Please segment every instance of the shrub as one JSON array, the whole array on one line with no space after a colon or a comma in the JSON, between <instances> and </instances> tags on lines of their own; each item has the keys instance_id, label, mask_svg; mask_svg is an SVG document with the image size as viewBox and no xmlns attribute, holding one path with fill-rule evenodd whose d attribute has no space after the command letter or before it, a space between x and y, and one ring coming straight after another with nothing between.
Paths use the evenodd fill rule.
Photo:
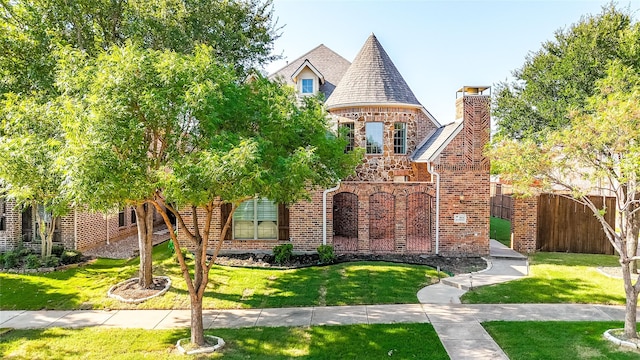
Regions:
<instances>
[{"instance_id":1,"label":"shrub","mask_svg":"<svg viewBox=\"0 0 640 360\"><path fill-rule=\"evenodd\" d=\"M56 256L57 257L61 257L64 251L64 247L60 245L54 245L51 250L51 254Z\"/></svg>"},{"instance_id":2,"label":"shrub","mask_svg":"<svg viewBox=\"0 0 640 360\"><path fill-rule=\"evenodd\" d=\"M47 267L57 267L60 263L60 258L54 255L50 256L49 256L45 259L44 264Z\"/></svg>"},{"instance_id":3,"label":"shrub","mask_svg":"<svg viewBox=\"0 0 640 360\"><path fill-rule=\"evenodd\" d=\"M276 246L273 249L273 253L275 258L275 262L279 264L282 264L290 260L292 256L293 245L291 244L284 244Z\"/></svg>"},{"instance_id":4,"label":"shrub","mask_svg":"<svg viewBox=\"0 0 640 360\"><path fill-rule=\"evenodd\" d=\"M317 249L317 250L319 257L320 262L326 264L332 263L335 259L335 255L333 246L329 245L320 245Z\"/></svg>"},{"instance_id":5,"label":"shrub","mask_svg":"<svg viewBox=\"0 0 640 360\"><path fill-rule=\"evenodd\" d=\"M72 264L80 262L82 258L82 254L78 251L74 250L67 250L62 253L60 260L60 262L64 265Z\"/></svg>"},{"instance_id":6,"label":"shrub","mask_svg":"<svg viewBox=\"0 0 640 360\"><path fill-rule=\"evenodd\" d=\"M36 269L40 267L41 265L41 260L39 256L34 254L29 254L25 259L25 265L27 269Z\"/></svg>"},{"instance_id":7,"label":"shrub","mask_svg":"<svg viewBox=\"0 0 640 360\"><path fill-rule=\"evenodd\" d=\"M5 269L8 269L17 267L19 260L18 252L13 251L9 251L4 254L3 259L3 265Z\"/></svg>"},{"instance_id":8,"label":"shrub","mask_svg":"<svg viewBox=\"0 0 640 360\"><path fill-rule=\"evenodd\" d=\"M16 251L19 259L20 258L24 258L31 254L33 254L33 252L31 249L24 247L20 247L16 249Z\"/></svg>"}]
</instances>

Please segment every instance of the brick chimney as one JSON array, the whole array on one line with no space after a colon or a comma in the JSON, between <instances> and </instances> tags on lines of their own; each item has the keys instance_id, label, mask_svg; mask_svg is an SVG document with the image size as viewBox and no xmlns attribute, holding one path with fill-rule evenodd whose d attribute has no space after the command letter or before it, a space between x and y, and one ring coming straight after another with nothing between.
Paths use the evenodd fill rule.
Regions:
<instances>
[{"instance_id":1,"label":"brick chimney","mask_svg":"<svg viewBox=\"0 0 640 360\"><path fill-rule=\"evenodd\" d=\"M463 120L464 148L464 163L468 166L472 166L489 167L489 160L483 155L484 149L490 138L490 106L491 98L490 94L491 88L487 86L465 86L456 92L456 120Z\"/></svg>"}]
</instances>

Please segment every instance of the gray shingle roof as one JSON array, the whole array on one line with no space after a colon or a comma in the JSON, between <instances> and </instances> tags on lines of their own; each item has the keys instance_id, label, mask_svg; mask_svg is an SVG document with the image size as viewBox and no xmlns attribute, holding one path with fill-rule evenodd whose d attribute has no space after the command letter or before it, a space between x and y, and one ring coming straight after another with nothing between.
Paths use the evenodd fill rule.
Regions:
<instances>
[{"instance_id":1,"label":"gray shingle roof","mask_svg":"<svg viewBox=\"0 0 640 360\"><path fill-rule=\"evenodd\" d=\"M454 122L443 126L437 129L420 144L418 146L414 152L410 157L413 162L432 162L460 131L463 127L463 122Z\"/></svg>"},{"instance_id":2,"label":"gray shingle roof","mask_svg":"<svg viewBox=\"0 0 640 360\"><path fill-rule=\"evenodd\" d=\"M351 63L347 60L327 47L323 43L298 58L290 62L284 67L270 75L269 78L273 79L279 77L290 85L295 85L291 77L307 59L324 77L324 83L319 87L320 92L324 93L326 98L329 98L339 82L349 67Z\"/></svg>"},{"instance_id":3,"label":"gray shingle roof","mask_svg":"<svg viewBox=\"0 0 640 360\"><path fill-rule=\"evenodd\" d=\"M327 109L362 104L407 104L421 106L419 102L391 60L375 36L371 34L336 88L326 102Z\"/></svg>"}]
</instances>

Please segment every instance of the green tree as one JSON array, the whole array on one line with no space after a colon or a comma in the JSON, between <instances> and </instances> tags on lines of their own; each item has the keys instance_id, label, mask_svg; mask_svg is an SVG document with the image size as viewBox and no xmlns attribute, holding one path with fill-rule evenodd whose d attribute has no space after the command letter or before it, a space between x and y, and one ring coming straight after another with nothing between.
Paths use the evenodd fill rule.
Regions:
<instances>
[{"instance_id":1,"label":"green tree","mask_svg":"<svg viewBox=\"0 0 640 360\"><path fill-rule=\"evenodd\" d=\"M279 36L273 15L271 0L239 0L221 1L199 0L154 0L150 1L98 0L71 1L65 0L26 0L16 1L0 0L0 93L12 92L27 94L35 90L47 92L55 92L54 71L58 56L55 50L61 46L69 46L83 51L93 57L113 45L124 45L126 41L132 41L146 48L159 49L169 49L183 53L191 53L198 44L210 45L221 62L231 64L242 73L273 60L278 57L271 54L273 41Z\"/></svg>"},{"instance_id":2,"label":"green tree","mask_svg":"<svg viewBox=\"0 0 640 360\"><path fill-rule=\"evenodd\" d=\"M57 161L65 143L60 131L60 125L58 121L60 107L54 102L43 102L40 98L32 97L25 100L15 95L9 95L2 101L0 127L0 195L15 199L18 206L30 206L35 212L41 243L41 257L51 256L52 244L56 221L58 217L68 212L68 203L63 194L62 187L64 176L57 165Z\"/></svg>"},{"instance_id":3,"label":"green tree","mask_svg":"<svg viewBox=\"0 0 640 360\"><path fill-rule=\"evenodd\" d=\"M145 50L133 45L115 48L82 66L70 63L60 70L60 84L65 84L64 97L81 107L82 121L69 118L64 122L70 138L68 172L73 190L84 195L90 186L96 194L94 201L105 199L107 205L132 199L154 205L169 228L191 301L191 341L203 345L202 300L208 281L208 276L231 222L230 215L219 239L211 238L213 212L224 204L232 204L232 213L242 201L256 197L267 198L277 202L290 203L308 196L308 191L316 186L329 186L352 172L358 162L358 153L344 154L345 141L328 132L326 113L317 98L305 98L300 106L292 89L256 76L252 82L242 82L234 70L215 62L215 52L207 47L198 47L193 55L182 55L174 52ZM175 215L180 232L188 239L186 243L179 243L169 218L170 213ZM195 260L191 272L182 254L183 245L195 253ZM211 254L207 252L209 243L217 243Z\"/></svg>"},{"instance_id":4,"label":"green tree","mask_svg":"<svg viewBox=\"0 0 640 360\"><path fill-rule=\"evenodd\" d=\"M8 1L0 0L0 94L17 93L29 104L34 92L38 92L38 103L52 102L67 79L56 78L55 71L58 62L67 67L86 58L95 58L111 46L132 42L146 48L171 50L181 53L191 53L200 44L208 44L221 62L230 64L238 74L244 74L251 68L277 58L271 54L273 41L278 37L270 0L243 0L221 1L195 0L112 1L96 0L75 1L61 0L36 0ZM99 207L94 209L110 211L126 204L135 206L141 255L140 286L147 287L151 285L152 277L151 249L153 228L153 211L148 211L136 197L114 203L110 209ZM79 199L91 197L92 189L86 188L86 194L75 193ZM82 51L72 53L77 59L69 58L69 48ZM37 121L37 114L26 115L35 117L30 121ZM34 141L47 141L45 136ZM59 124L51 129L60 129ZM61 139L62 133L55 136Z\"/></svg>"},{"instance_id":5,"label":"green tree","mask_svg":"<svg viewBox=\"0 0 640 360\"><path fill-rule=\"evenodd\" d=\"M595 94L587 99L585 108L571 111L568 115L571 125L551 133L544 139L501 139L491 151L490 155L501 174L522 192L537 192L561 189L566 192L568 197L590 209L601 224L609 241L619 255L626 295L625 337L637 338L636 318L638 295L640 288L640 275L633 275L635 261L640 260L638 249L638 238L640 230L640 76L635 68L625 65L620 61L610 62L606 77L596 83ZM587 195L600 192L616 198L617 209L598 208ZM604 214L612 211L617 212L616 226L611 226L605 220Z\"/></svg>"},{"instance_id":6,"label":"green tree","mask_svg":"<svg viewBox=\"0 0 640 360\"><path fill-rule=\"evenodd\" d=\"M589 97L595 94L597 80L605 77L608 63L612 60L617 60L640 71L640 25L634 21L630 11L621 10L611 4L603 8L601 14L585 16L577 23L566 28L556 31L554 39L543 43L541 49L528 55L523 66L513 72L514 81L499 83L494 98L493 111L498 127L498 135L502 137L544 139L547 131L561 129L570 122L569 111L575 108L584 108Z\"/></svg>"}]
</instances>

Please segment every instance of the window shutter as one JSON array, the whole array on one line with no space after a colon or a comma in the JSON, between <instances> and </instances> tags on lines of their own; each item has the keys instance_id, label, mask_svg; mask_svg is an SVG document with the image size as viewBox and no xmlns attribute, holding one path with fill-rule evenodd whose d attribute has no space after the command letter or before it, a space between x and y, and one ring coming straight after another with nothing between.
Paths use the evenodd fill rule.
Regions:
<instances>
[{"instance_id":1,"label":"window shutter","mask_svg":"<svg viewBox=\"0 0 640 360\"><path fill-rule=\"evenodd\" d=\"M284 240L288 241L290 237L289 224L289 208L284 204L278 204L278 234L279 240Z\"/></svg>"},{"instance_id":2,"label":"window shutter","mask_svg":"<svg viewBox=\"0 0 640 360\"><path fill-rule=\"evenodd\" d=\"M221 212L221 225L220 229L222 230L228 218L232 208L232 204L228 203L225 203L220 206ZM225 235L225 240L231 240L233 232L232 229L233 224L231 224L226 234Z\"/></svg>"}]
</instances>

